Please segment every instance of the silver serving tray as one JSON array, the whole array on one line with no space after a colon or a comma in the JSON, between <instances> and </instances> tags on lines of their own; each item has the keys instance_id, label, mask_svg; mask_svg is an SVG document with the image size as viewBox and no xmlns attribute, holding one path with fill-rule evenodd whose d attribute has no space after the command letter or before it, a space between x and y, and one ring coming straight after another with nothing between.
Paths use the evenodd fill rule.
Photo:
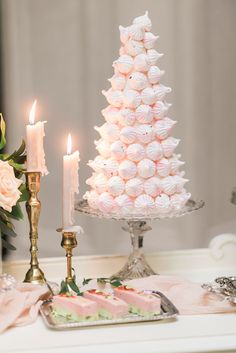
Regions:
<instances>
[{"instance_id":1,"label":"silver serving tray","mask_svg":"<svg viewBox=\"0 0 236 353\"><path fill-rule=\"evenodd\" d=\"M52 313L52 301L46 301L42 304L40 308L40 312L42 316L44 322L48 328L56 330L65 330L78 328L99 326L119 324L126 324L144 322L151 322L163 320L174 320L179 313L177 309L174 305L165 295L158 291L148 291L151 293L160 297L161 297L161 313L158 315L148 317L144 317L133 314L129 314L124 317L115 319L102 319L94 321L69 322L64 318L55 318Z\"/></svg>"}]
</instances>

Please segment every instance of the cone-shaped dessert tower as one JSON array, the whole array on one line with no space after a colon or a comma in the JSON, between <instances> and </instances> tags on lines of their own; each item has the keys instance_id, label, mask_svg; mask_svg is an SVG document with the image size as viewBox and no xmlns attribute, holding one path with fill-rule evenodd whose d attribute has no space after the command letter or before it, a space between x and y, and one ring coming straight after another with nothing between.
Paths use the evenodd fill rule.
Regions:
<instances>
[{"instance_id":1,"label":"cone-shaped dessert tower","mask_svg":"<svg viewBox=\"0 0 236 353\"><path fill-rule=\"evenodd\" d=\"M190 197L190 193L186 192L184 186L187 180L179 169L183 163L180 159L180 155L174 153L180 141L171 136L173 127L176 122L167 116L168 110L171 105L166 102L166 94L172 90L159 82L165 72L155 65L162 55L153 48L158 37L151 33L151 21L147 13L143 16L135 18L132 25L125 28L120 25L120 38L122 45L119 52L120 56L113 64L114 74L110 80L111 88L107 91L102 91L109 104L102 112L106 122L101 126L95 128L100 135L100 139L94 142L99 154L94 160L89 161L88 165L93 169L93 175L86 181L91 188L84 197L93 209L97 209L105 213L122 213L131 214L156 213L165 214L174 210L180 210Z\"/></svg>"}]
</instances>

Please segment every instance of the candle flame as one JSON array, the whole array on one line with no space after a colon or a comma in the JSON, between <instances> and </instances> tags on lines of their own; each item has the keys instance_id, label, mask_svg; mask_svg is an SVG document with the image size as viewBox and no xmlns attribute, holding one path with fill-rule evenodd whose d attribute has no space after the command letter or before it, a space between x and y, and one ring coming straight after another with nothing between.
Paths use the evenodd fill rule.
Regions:
<instances>
[{"instance_id":1,"label":"candle flame","mask_svg":"<svg viewBox=\"0 0 236 353\"><path fill-rule=\"evenodd\" d=\"M30 111L29 118L29 123L33 125L35 121L35 112L36 108L37 100L35 100Z\"/></svg>"},{"instance_id":2,"label":"candle flame","mask_svg":"<svg viewBox=\"0 0 236 353\"><path fill-rule=\"evenodd\" d=\"M68 135L67 144L67 153L68 155L71 154L72 150L72 140L70 132Z\"/></svg>"}]
</instances>

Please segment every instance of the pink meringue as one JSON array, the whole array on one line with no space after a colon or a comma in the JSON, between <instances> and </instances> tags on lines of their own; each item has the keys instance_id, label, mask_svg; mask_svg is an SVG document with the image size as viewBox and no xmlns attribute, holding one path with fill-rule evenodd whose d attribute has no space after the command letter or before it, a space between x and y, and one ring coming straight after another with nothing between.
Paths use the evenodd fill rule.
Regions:
<instances>
[{"instance_id":1,"label":"pink meringue","mask_svg":"<svg viewBox=\"0 0 236 353\"><path fill-rule=\"evenodd\" d=\"M170 197L165 194L160 194L160 195L156 197L155 201L155 205L158 211L158 212L163 213L167 213L171 210Z\"/></svg>"},{"instance_id":2,"label":"pink meringue","mask_svg":"<svg viewBox=\"0 0 236 353\"><path fill-rule=\"evenodd\" d=\"M111 82L112 88L114 90L123 90L125 87L126 83L126 79L124 75L120 73L116 73L109 79L107 80Z\"/></svg>"},{"instance_id":3,"label":"pink meringue","mask_svg":"<svg viewBox=\"0 0 236 353\"><path fill-rule=\"evenodd\" d=\"M125 107L130 108L135 108L140 105L141 99L140 94L135 90L131 90L131 89L124 92L123 101Z\"/></svg>"},{"instance_id":4,"label":"pink meringue","mask_svg":"<svg viewBox=\"0 0 236 353\"><path fill-rule=\"evenodd\" d=\"M125 183L124 183L123 179L118 176L113 176L108 180L107 185L108 192L113 196L117 196L121 195L124 191L125 187Z\"/></svg>"},{"instance_id":5,"label":"pink meringue","mask_svg":"<svg viewBox=\"0 0 236 353\"><path fill-rule=\"evenodd\" d=\"M96 191L100 194L107 191L107 178L104 174L100 173L101 174L97 174L94 178L92 187L93 186L94 187Z\"/></svg>"},{"instance_id":6,"label":"pink meringue","mask_svg":"<svg viewBox=\"0 0 236 353\"><path fill-rule=\"evenodd\" d=\"M119 140L118 139L120 135L120 131L117 125L116 124L112 124L106 123L99 127L96 127L95 125L94 129L99 132L102 138L109 142L113 142L117 140Z\"/></svg>"},{"instance_id":7,"label":"pink meringue","mask_svg":"<svg viewBox=\"0 0 236 353\"><path fill-rule=\"evenodd\" d=\"M164 193L169 196L172 195L176 192L176 183L173 176L169 176L164 178L161 180L161 187Z\"/></svg>"},{"instance_id":8,"label":"pink meringue","mask_svg":"<svg viewBox=\"0 0 236 353\"><path fill-rule=\"evenodd\" d=\"M170 200L172 208L173 209L176 211L177 211L181 210L182 206L183 208L184 206L189 199L190 199L191 195L192 194L184 192L180 194L175 194L170 197Z\"/></svg>"},{"instance_id":9,"label":"pink meringue","mask_svg":"<svg viewBox=\"0 0 236 353\"><path fill-rule=\"evenodd\" d=\"M170 134L174 125L176 124L176 121L173 121L173 120L166 117L161 120L156 121L156 122L154 125L156 136L161 140L163 140L167 138Z\"/></svg>"},{"instance_id":10,"label":"pink meringue","mask_svg":"<svg viewBox=\"0 0 236 353\"><path fill-rule=\"evenodd\" d=\"M154 47L156 40L160 37L156 36L150 32L145 32L144 35L144 40L143 38L144 46L147 49L152 49Z\"/></svg>"},{"instance_id":11,"label":"pink meringue","mask_svg":"<svg viewBox=\"0 0 236 353\"><path fill-rule=\"evenodd\" d=\"M136 137L136 132L135 128L131 126L126 126L128 127L123 127L120 132L120 139L123 143L130 144L134 142L135 142L137 135Z\"/></svg>"},{"instance_id":12,"label":"pink meringue","mask_svg":"<svg viewBox=\"0 0 236 353\"><path fill-rule=\"evenodd\" d=\"M119 50L119 54L120 56L123 55L127 54L124 46L121 46ZM118 73L118 70L117 71Z\"/></svg>"},{"instance_id":13,"label":"pink meringue","mask_svg":"<svg viewBox=\"0 0 236 353\"><path fill-rule=\"evenodd\" d=\"M121 178L126 179L130 179L134 177L137 173L137 168L134 162L127 160L125 160L121 162L119 166L119 174Z\"/></svg>"},{"instance_id":14,"label":"pink meringue","mask_svg":"<svg viewBox=\"0 0 236 353\"><path fill-rule=\"evenodd\" d=\"M96 172L101 172L104 165L105 160L104 157L100 156L95 156L97 157L93 160L89 160L87 164L90 167ZM101 139L100 141L102 141Z\"/></svg>"},{"instance_id":15,"label":"pink meringue","mask_svg":"<svg viewBox=\"0 0 236 353\"><path fill-rule=\"evenodd\" d=\"M134 124L136 119L134 111L128 108L124 108L120 110L120 112L119 121L120 125L125 126L130 126Z\"/></svg>"},{"instance_id":16,"label":"pink meringue","mask_svg":"<svg viewBox=\"0 0 236 353\"><path fill-rule=\"evenodd\" d=\"M94 190L90 190L92 191L87 191L84 196L83 198L86 199L90 207L94 209L97 209L98 205L98 200L99 194Z\"/></svg>"},{"instance_id":17,"label":"pink meringue","mask_svg":"<svg viewBox=\"0 0 236 353\"><path fill-rule=\"evenodd\" d=\"M149 105L141 104L136 110L136 118L139 123L151 123L153 119L153 116L152 109Z\"/></svg>"},{"instance_id":18,"label":"pink meringue","mask_svg":"<svg viewBox=\"0 0 236 353\"><path fill-rule=\"evenodd\" d=\"M171 92L171 88L169 87L167 87L161 84L155 84L154 86L153 84L153 89L157 98L157 100L164 100L166 95L166 94Z\"/></svg>"},{"instance_id":19,"label":"pink meringue","mask_svg":"<svg viewBox=\"0 0 236 353\"><path fill-rule=\"evenodd\" d=\"M152 26L152 23L149 17L148 16L148 10L147 12L146 10L145 15L137 17L133 20L133 24L138 25L139 25L145 29L145 31L150 31Z\"/></svg>"},{"instance_id":20,"label":"pink meringue","mask_svg":"<svg viewBox=\"0 0 236 353\"><path fill-rule=\"evenodd\" d=\"M142 53L146 51L145 50L142 42L130 39L126 43L124 49L127 54L131 56L137 56L137 55Z\"/></svg>"},{"instance_id":21,"label":"pink meringue","mask_svg":"<svg viewBox=\"0 0 236 353\"><path fill-rule=\"evenodd\" d=\"M163 150L161 145L158 141L154 141L150 143L149 143L146 148L146 154L148 158L154 161L156 161L160 160L163 156Z\"/></svg>"},{"instance_id":22,"label":"pink meringue","mask_svg":"<svg viewBox=\"0 0 236 353\"><path fill-rule=\"evenodd\" d=\"M109 158L111 153L110 150L110 143L105 140L100 139L99 141L95 141L96 148L101 156L105 158Z\"/></svg>"},{"instance_id":23,"label":"pink meringue","mask_svg":"<svg viewBox=\"0 0 236 353\"><path fill-rule=\"evenodd\" d=\"M152 88L148 87L144 89L141 93L141 99L144 104L152 105L153 104L157 101L157 96L155 92Z\"/></svg>"},{"instance_id":24,"label":"pink meringue","mask_svg":"<svg viewBox=\"0 0 236 353\"><path fill-rule=\"evenodd\" d=\"M134 40L139 41L143 40L144 38L145 32L144 28L138 25L134 24L129 27L129 37Z\"/></svg>"},{"instance_id":25,"label":"pink meringue","mask_svg":"<svg viewBox=\"0 0 236 353\"><path fill-rule=\"evenodd\" d=\"M144 189L145 193L153 197L154 197L158 196L161 192L162 191L161 186L161 179L158 179L160 178L154 176L148 179L144 182Z\"/></svg>"},{"instance_id":26,"label":"pink meringue","mask_svg":"<svg viewBox=\"0 0 236 353\"><path fill-rule=\"evenodd\" d=\"M163 118L167 112L171 104L168 104L162 101L158 101L152 106L152 110L154 118L158 120Z\"/></svg>"},{"instance_id":27,"label":"pink meringue","mask_svg":"<svg viewBox=\"0 0 236 353\"><path fill-rule=\"evenodd\" d=\"M155 137L155 132L154 128L150 125L143 124L143 125L136 126L136 132L138 141L145 144L151 142Z\"/></svg>"},{"instance_id":28,"label":"pink meringue","mask_svg":"<svg viewBox=\"0 0 236 353\"><path fill-rule=\"evenodd\" d=\"M145 151L144 147L140 144L136 144L138 143L134 144L130 144L127 148L126 152L127 156L128 159L134 162L137 162L141 160L145 157Z\"/></svg>"},{"instance_id":29,"label":"pink meringue","mask_svg":"<svg viewBox=\"0 0 236 353\"><path fill-rule=\"evenodd\" d=\"M129 38L129 28L127 27L119 26L120 35L120 39L123 44L125 44Z\"/></svg>"},{"instance_id":30,"label":"pink meringue","mask_svg":"<svg viewBox=\"0 0 236 353\"><path fill-rule=\"evenodd\" d=\"M150 83L153 84L159 83L161 77L164 75L165 71L161 70L156 66L151 66L147 73L148 77Z\"/></svg>"},{"instance_id":31,"label":"pink meringue","mask_svg":"<svg viewBox=\"0 0 236 353\"><path fill-rule=\"evenodd\" d=\"M125 186L125 190L127 194L128 195L132 197L136 197L142 193L143 191L143 181L139 178L133 178L128 180Z\"/></svg>"},{"instance_id":32,"label":"pink meringue","mask_svg":"<svg viewBox=\"0 0 236 353\"><path fill-rule=\"evenodd\" d=\"M133 64L134 63L132 57L128 55L121 55L118 60L114 62L114 67L117 68L120 73L127 74L132 70Z\"/></svg>"},{"instance_id":33,"label":"pink meringue","mask_svg":"<svg viewBox=\"0 0 236 353\"><path fill-rule=\"evenodd\" d=\"M102 169L103 173L108 177L110 177L114 176L118 174L118 169L119 165L117 161L112 158L108 158L110 159L105 160Z\"/></svg>"},{"instance_id":34,"label":"pink meringue","mask_svg":"<svg viewBox=\"0 0 236 353\"><path fill-rule=\"evenodd\" d=\"M164 156L166 157L170 157L174 154L173 153L177 147L180 141L180 139L177 139L171 136L162 141L161 143L163 150Z\"/></svg>"},{"instance_id":35,"label":"pink meringue","mask_svg":"<svg viewBox=\"0 0 236 353\"><path fill-rule=\"evenodd\" d=\"M135 90L142 90L147 87L148 83L146 75L140 72L134 72L132 73L131 73L128 80L129 84L130 87Z\"/></svg>"},{"instance_id":36,"label":"pink meringue","mask_svg":"<svg viewBox=\"0 0 236 353\"><path fill-rule=\"evenodd\" d=\"M116 108L118 107L114 107L110 105L101 111L103 116L104 116L107 122L112 124L116 124L118 121L119 117L120 109Z\"/></svg>"},{"instance_id":37,"label":"pink meringue","mask_svg":"<svg viewBox=\"0 0 236 353\"><path fill-rule=\"evenodd\" d=\"M139 176L146 179L151 177L155 174L156 170L156 166L154 162L150 160L145 158L138 163L137 167Z\"/></svg>"},{"instance_id":38,"label":"pink meringue","mask_svg":"<svg viewBox=\"0 0 236 353\"><path fill-rule=\"evenodd\" d=\"M111 213L115 205L113 197L107 192L105 192L101 194L98 199L98 206L101 211L105 213Z\"/></svg>"},{"instance_id":39,"label":"pink meringue","mask_svg":"<svg viewBox=\"0 0 236 353\"><path fill-rule=\"evenodd\" d=\"M174 155L173 157L169 159L171 167L171 171L170 171L172 175L176 174L179 170L180 167L186 163L180 160L181 156L179 153L178 155Z\"/></svg>"},{"instance_id":40,"label":"pink meringue","mask_svg":"<svg viewBox=\"0 0 236 353\"><path fill-rule=\"evenodd\" d=\"M182 193L184 189L184 185L190 180L184 178L179 175L174 175L176 176L172 176L173 179L175 183L176 188L176 192L178 193Z\"/></svg>"},{"instance_id":41,"label":"pink meringue","mask_svg":"<svg viewBox=\"0 0 236 353\"><path fill-rule=\"evenodd\" d=\"M171 168L171 164L168 159L164 158L161 159L161 160L157 162L157 172L159 176L164 177L168 176L170 173Z\"/></svg>"},{"instance_id":42,"label":"pink meringue","mask_svg":"<svg viewBox=\"0 0 236 353\"><path fill-rule=\"evenodd\" d=\"M148 71L149 67L149 64L147 55L143 53L144 54L141 54L137 55L134 59L134 69L137 71L145 72Z\"/></svg>"},{"instance_id":43,"label":"pink meringue","mask_svg":"<svg viewBox=\"0 0 236 353\"><path fill-rule=\"evenodd\" d=\"M126 153L126 145L120 141L116 141L111 144L110 149L111 156L117 160L121 160L125 157Z\"/></svg>"},{"instance_id":44,"label":"pink meringue","mask_svg":"<svg viewBox=\"0 0 236 353\"><path fill-rule=\"evenodd\" d=\"M116 206L119 209L117 210L124 213L128 213L132 210L133 206L133 203L131 198L125 194L122 194L114 199Z\"/></svg>"},{"instance_id":45,"label":"pink meringue","mask_svg":"<svg viewBox=\"0 0 236 353\"><path fill-rule=\"evenodd\" d=\"M162 57L165 54L159 53L154 49L150 49L148 50L147 51L147 57L150 65L155 65L158 59Z\"/></svg>"},{"instance_id":46,"label":"pink meringue","mask_svg":"<svg viewBox=\"0 0 236 353\"><path fill-rule=\"evenodd\" d=\"M145 194L142 194L136 198L134 204L135 208L136 208L142 212L148 211L152 211L154 209L155 205L154 199L150 196Z\"/></svg>"},{"instance_id":47,"label":"pink meringue","mask_svg":"<svg viewBox=\"0 0 236 353\"><path fill-rule=\"evenodd\" d=\"M109 104L115 107L121 107L123 103L123 93L119 90L108 89L110 90L106 91L103 90L102 93L106 98Z\"/></svg>"}]
</instances>

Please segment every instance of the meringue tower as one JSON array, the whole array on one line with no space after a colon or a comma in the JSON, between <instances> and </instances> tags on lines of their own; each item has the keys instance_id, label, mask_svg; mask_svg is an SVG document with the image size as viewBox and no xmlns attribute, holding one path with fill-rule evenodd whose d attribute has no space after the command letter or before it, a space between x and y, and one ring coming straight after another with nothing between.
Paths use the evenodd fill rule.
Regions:
<instances>
[{"instance_id":1,"label":"meringue tower","mask_svg":"<svg viewBox=\"0 0 236 353\"><path fill-rule=\"evenodd\" d=\"M113 63L114 74L109 80L111 88L101 93L107 98L108 106L101 111L106 122L101 126L95 128L101 137L95 143L98 154L94 160L90 160L88 164L93 170L92 175L86 182L91 188L84 196L91 208L99 210L104 213L138 214L149 213L165 214L171 211L178 211L183 207L191 195L185 190L184 186L188 179L183 179L184 173L179 170L184 163L180 159L180 155L175 153L180 140L172 136L172 130L176 122L168 117L168 109L172 105L166 102L166 95L172 90L160 83L164 72L156 65L163 54L158 53L154 48L157 38L151 31L152 24L147 11L144 16L137 17L129 27L119 27L120 33L121 46L118 59Z\"/></svg>"}]
</instances>

